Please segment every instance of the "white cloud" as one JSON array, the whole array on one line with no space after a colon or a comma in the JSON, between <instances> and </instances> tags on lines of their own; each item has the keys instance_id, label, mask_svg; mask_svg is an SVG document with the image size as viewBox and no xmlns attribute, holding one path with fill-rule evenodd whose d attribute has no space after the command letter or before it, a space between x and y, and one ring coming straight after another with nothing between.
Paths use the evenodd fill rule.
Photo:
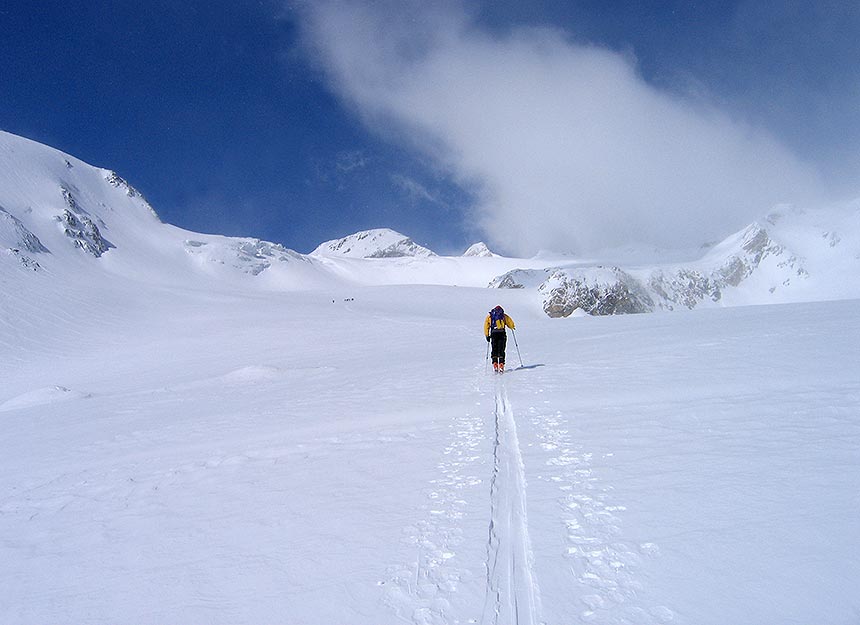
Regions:
<instances>
[{"instance_id":1,"label":"white cloud","mask_svg":"<svg viewBox=\"0 0 860 625\"><path fill-rule=\"evenodd\" d=\"M392 174L390 177L393 184L404 192L409 197L414 201L422 201L432 203L430 204L444 205L444 203L437 193L432 192L423 184L411 177L401 174Z\"/></svg>"},{"instance_id":2,"label":"white cloud","mask_svg":"<svg viewBox=\"0 0 860 625\"><path fill-rule=\"evenodd\" d=\"M805 203L815 197L819 185L815 173L766 132L753 128L712 107L655 89L638 75L633 59L608 50L574 44L556 29L522 29L503 36L479 29L458 3L446 2L444 10L427 8L416 2L368 3L322 0L304 6L302 23L308 44L335 91L372 127L433 157L476 196L475 217L493 244L525 255L541 249L591 251L636 242L668 247L687 246L723 236L765 213L774 203Z\"/></svg>"},{"instance_id":3,"label":"white cloud","mask_svg":"<svg viewBox=\"0 0 860 625\"><path fill-rule=\"evenodd\" d=\"M342 151L337 154L335 166L338 171L345 173L349 173L359 169L364 169L368 163L368 159L361 150L354 150L350 151Z\"/></svg>"}]
</instances>

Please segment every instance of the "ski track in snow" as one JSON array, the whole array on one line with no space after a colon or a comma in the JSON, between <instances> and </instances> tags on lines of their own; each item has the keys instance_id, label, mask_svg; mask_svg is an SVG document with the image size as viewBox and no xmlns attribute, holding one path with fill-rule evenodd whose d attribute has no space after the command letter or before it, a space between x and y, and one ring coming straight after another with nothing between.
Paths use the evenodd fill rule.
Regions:
<instances>
[{"instance_id":1,"label":"ski track in snow","mask_svg":"<svg viewBox=\"0 0 860 625\"><path fill-rule=\"evenodd\" d=\"M443 625L451 623L480 623L484 625L539 625L539 599L528 532L525 476L513 412L502 378L496 378L491 426L484 417L467 414L451 423L449 443L438 466L440 477L430 481L428 517L415 525L404 529L404 541L417 550L413 562L388 568L388 577L392 582L385 592L385 600L401 620L419 625ZM488 439L492 441L493 470L489 482L490 518L485 560L482 564L485 574L483 607L479 595L459 598L470 602L465 607L452 605L462 582L472 582L474 575L466 563L459 562L456 549L463 541L462 523L470 502L468 490L477 491L486 481L478 473L486 468L486 463L478 461L490 450L481 449Z\"/></svg>"},{"instance_id":2,"label":"ski track in snow","mask_svg":"<svg viewBox=\"0 0 860 625\"><path fill-rule=\"evenodd\" d=\"M503 377L494 377L494 408L491 421L468 413L449 424L450 438L438 466L440 477L429 482L425 519L403 529L403 541L416 551L412 562L389 567L384 600L402 621L419 625L478 623L482 625L544 625L540 593L529 530L526 471L515 415ZM563 555L569 564L571 594L577 597L581 610L569 617L579 623L662 625L676 621L676 613L662 605L643 609L637 598L644 588L636 573L643 560L660 553L656 543L632 544L622 539L621 515L626 508L611 501L611 486L600 485L591 467L592 455L573 442L561 412L548 413L531 406L528 410L528 436L538 447L530 456L542 463L531 471L537 480L558 488L558 522L565 533L567 546ZM464 541L462 522L484 483L489 483L489 525L486 552L483 606L473 605L478 596L458 597L463 583L475 581L468 562L461 562L457 552ZM480 459L492 451L492 473L486 481L480 474L489 466ZM482 449L489 438L493 449Z\"/></svg>"},{"instance_id":3,"label":"ski track in snow","mask_svg":"<svg viewBox=\"0 0 860 625\"><path fill-rule=\"evenodd\" d=\"M540 622L540 605L528 528L525 473L513 411L502 378L497 379L495 394L495 412L494 470L491 485L491 514L487 552L487 583L485 603L481 625L536 625Z\"/></svg>"},{"instance_id":4,"label":"ski track in snow","mask_svg":"<svg viewBox=\"0 0 860 625\"><path fill-rule=\"evenodd\" d=\"M675 621L675 613L666 607L657 606L646 609L637 604L637 595L644 589L635 572L645 557L654 556L660 551L655 543L631 544L622 540L622 524L620 516L627 508L611 502L610 487L600 485L591 467L592 455L573 442L561 413L542 414L532 406L529 410L530 420L545 458L545 471L537 479L559 485L559 505L566 531L567 553L582 605L579 621L585 623L634 623L638 625L657 625Z\"/></svg>"}]
</instances>

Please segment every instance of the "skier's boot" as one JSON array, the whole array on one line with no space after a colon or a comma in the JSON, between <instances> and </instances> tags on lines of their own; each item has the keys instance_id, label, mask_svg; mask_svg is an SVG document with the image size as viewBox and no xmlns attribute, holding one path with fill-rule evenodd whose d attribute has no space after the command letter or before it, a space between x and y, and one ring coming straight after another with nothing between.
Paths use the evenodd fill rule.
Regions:
<instances>
[{"instance_id":1,"label":"skier's boot","mask_svg":"<svg viewBox=\"0 0 860 625\"><path fill-rule=\"evenodd\" d=\"M500 362L498 367L498 371L500 374L504 373L504 362Z\"/></svg>"},{"instance_id":2,"label":"skier's boot","mask_svg":"<svg viewBox=\"0 0 860 625\"><path fill-rule=\"evenodd\" d=\"M499 363L495 361L494 360L493 365L494 373L498 373L499 371Z\"/></svg>"}]
</instances>

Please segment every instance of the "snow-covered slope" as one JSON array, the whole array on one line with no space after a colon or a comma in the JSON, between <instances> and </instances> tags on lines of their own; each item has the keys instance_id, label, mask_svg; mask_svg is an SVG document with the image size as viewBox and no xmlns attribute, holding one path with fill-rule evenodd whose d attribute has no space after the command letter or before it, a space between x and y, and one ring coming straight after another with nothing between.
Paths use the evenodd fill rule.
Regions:
<instances>
[{"instance_id":1,"label":"snow-covered slope","mask_svg":"<svg viewBox=\"0 0 860 625\"><path fill-rule=\"evenodd\" d=\"M532 295L524 290L405 286L257 293L138 285L114 280L105 290L88 275L71 275L47 289L5 290L0 308L0 623L300 623L304 625L407 623L423 624L500 622L665 625L854 624L860 574L860 423L857 418L860 307L856 301L591 318L563 324L532 308ZM523 368L495 378L487 373L481 323L490 306L500 303L516 319L518 346L509 343L508 366Z\"/></svg>"},{"instance_id":2,"label":"snow-covered slope","mask_svg":"<svg viewBox=\"0 0 860 625\"><path fill-rule=\"evenodd\" d=\"M713 249L696 264L660 267L665 286L685 268L719 284L720 299L695 297L696 309L669 315L629 315L560 322L543 313L540 288L555 270L600 293L595 305L674 301L669 295L701 292L683 285L657 300L650 268L600 269L557 259L400 257L384 259L304 256L269 242L192 233L161 223L140 195L115 175L39 145L0 133L0 623L298 623L305 625L518 623L629 625L760 625L764 623L856 624L860 573L860 423L857 418L860 304L857 300L704 310L701 303L762 302L762 297L849 297L858 246L856 213L778 213ZM488 375L481 325L488 309L500 303L517 322L505 377ZM487 289L496 275L523 278L525 289Z\"/></svg>"},{"instance_id":3,"label":"snow-covered slope","mask_svg":"<svg viewBox=\"0 0 860 625\"><path fill-rule=\"evenodd\" d=\"M358 232L343 238L322 243L310 255L315 256L334 256L350 258L370 258L374 259L385 258L418 257L426 257L435 256L434 252L417 244L408 237L390 229L383 228Z\"/></svg>"},{"instance_id":4,"label":"snow-covered slope","mask_svg":"<svg viewBox=\"0 0 860 625\"><path fill-rule=\"evenodd\" d=\"M827 300L860 297L860 205L804 211L780 209L710 249L700 258L681 263L639 266L604 264L545 254L531 259L504 258L491 253L484 243L474 244L462 257L439 257L406 236L389 229L368 230L322 244L310 255L301 255L278 244L254 239L192 233L161 222L143 197L113 171L93 167L53 149L6 133L0 133L0 272L32 282L38 273L48 280L64 280L70 272L101 282L109 276L155 284L275 290L318 289L333 285L373 285L422 284L524 288L531 292L535 304L552 317L567 316L578 310L598 315L748 304Z\"/></svg>"},{"instance_id":5,"label":"snow-covered slope","mask_svg":"<svg viewBox=\"0 0 860 625\"><path fill-rule=\"evenodd\" d=\"M330 276L311 259L277 245L251 238L235 238L189 232L161 222L152 208L136 190L114 172L94 167L52 148L0 131L0 271L10 272L15 268L47 272L55 280L66 279L70 273L89 275L91 280L103 280L110 276L166 284L232 283L241 282L252 284L247 278L267 273L252 283L267 288L295 288L323 284Z\"/></svg>"},{"instance_id":6,"label":"snow-covered slope","mask_svg":"<svg viewBox=\"0 0 860 625\"><path fill-rule=\"evenodd\" d=\"M786 209L774 211L759 223L754 223L715 246L699 259L686 262L644 267L595 266L579 263L569 263L537 269L517 269L494 278L490 286L500 288L525 288L535 293L546 313L552 317L565 317L578 310L596 315L646 312L704 307L860 298L860 204L805 211Z\"/></svg>"},{"instance_id":7,"label":"snow-covered slope","mask_svg":"<svg viewBox=\"0 0 860 625\"><path fill-rule=\"evenodd\" d=\"M322 289L332 285L446 284L485 286L493 277L517 267L538 266L543 262L500 258L442 258L390 229L362 232L321 246L311 255L301 255L278 244L254 239L195 233L162 223L142 196L114 172L92 166L52 148L6 133L0 133L0 277L9 283L33 285L38 278L25 275L41 273L41 279L50 282L67 280L69 275L86 276L90 283L105 283L117 279L160 285L258 290Z\"/></svg>"}]
</instances>

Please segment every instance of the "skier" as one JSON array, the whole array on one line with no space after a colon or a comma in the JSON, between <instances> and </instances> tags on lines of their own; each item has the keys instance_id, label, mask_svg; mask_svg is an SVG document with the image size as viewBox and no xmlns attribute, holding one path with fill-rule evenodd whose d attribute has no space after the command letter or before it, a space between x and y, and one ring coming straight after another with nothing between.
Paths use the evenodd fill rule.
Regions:
<instances>
[{"instance_id":1,"label":"skier","mask_svg":"<svg viewBox=\"0 0 860 625\"><path fill-rule=\"evenodd\" d=\"M507 338L505 327L515 329L515 324L511 317L506 314L501 306L497 306L490 311L485 320L484 325L484 333L487 341L491 343L491 355L494 371L498 373L504 372L506 342Z\"/></svg>"}]
</instances>

